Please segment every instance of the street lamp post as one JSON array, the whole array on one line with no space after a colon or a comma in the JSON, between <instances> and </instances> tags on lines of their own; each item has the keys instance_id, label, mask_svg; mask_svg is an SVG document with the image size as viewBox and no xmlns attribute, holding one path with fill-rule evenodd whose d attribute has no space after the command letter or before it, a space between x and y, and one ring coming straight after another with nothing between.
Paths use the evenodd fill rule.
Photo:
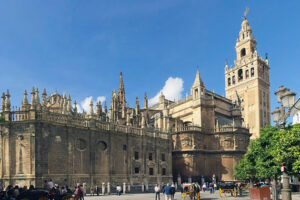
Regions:
<instances>
[{"instance_id":1,"label":"street lamp post","mask_svg":"<svg viewBox=\"0 0 300 200\"><path fill-rule=\"evenodd\" d=\"M289 117L290 113L290 109L295 103L295 98L296 94L288 89L282 86L280 86L278 90L275 93L277 100L281 105L281 108L277 107L272 113L273 119L273 121L283 129L285 128L287 118ZM289 183L289 177L285 170L282 170L283 187L281 191L282 196L282 200L291 200L291 191Z\"/></svg>"}]
</instances>

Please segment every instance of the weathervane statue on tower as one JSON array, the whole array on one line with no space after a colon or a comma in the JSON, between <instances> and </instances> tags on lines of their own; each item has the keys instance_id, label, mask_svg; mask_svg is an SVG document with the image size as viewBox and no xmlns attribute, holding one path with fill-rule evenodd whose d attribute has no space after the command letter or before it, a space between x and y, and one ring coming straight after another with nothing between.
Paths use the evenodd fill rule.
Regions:
<instances>
[{"instance_id":1,"label":"weathervane statue on tower","mask_svg":"<svg viewBox=\"0 0 300 200\"><path fill-rule=\"evenodd\" d=\"M249 10L248 6L244 12L244 13L243 17L245 21L247 15L249 11Z\"/></svg>"}]
</instances>

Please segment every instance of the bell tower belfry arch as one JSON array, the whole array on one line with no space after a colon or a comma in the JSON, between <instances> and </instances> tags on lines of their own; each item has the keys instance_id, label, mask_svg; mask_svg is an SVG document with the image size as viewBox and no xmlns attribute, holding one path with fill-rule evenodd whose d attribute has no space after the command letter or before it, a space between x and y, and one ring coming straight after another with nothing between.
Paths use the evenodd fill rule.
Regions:
<instances>
[{"instance_id":1,"label":"bell tower belfry arch","mask_svg":"<svg viewBox=\"0 0 300 200\"><path fill-rule=\"evenodd\" d=\"M237 38L235 47L236 53L236 59L234 62L234 66L229 67L227 62L225 68L225 87L226 97L230 99L234 102L240 99L242 108L242 116L243 116L245 125L249 127L252 138L257 138L259 135L260 128L270 124L270 99L269 62L267 57L264 59L258 55L256 47L257 43L252 33L252 30L246 17L244 14L244 17L239 34L239 37Z\"/></svg>"}]
</instances>

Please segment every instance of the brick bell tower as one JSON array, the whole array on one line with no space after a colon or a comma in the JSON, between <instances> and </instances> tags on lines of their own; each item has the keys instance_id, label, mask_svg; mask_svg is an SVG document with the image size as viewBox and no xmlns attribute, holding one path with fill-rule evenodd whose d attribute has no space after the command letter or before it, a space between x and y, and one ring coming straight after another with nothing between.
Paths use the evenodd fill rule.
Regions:
<instances>
[{"instance_id":1,"label":"brick bell tower","mask_svg":"<svg viewBox=\"0 0 300 200\"><path fill-rule=\"evenodd\" d=\"M237 56L233 66L228 67L228 64L225 65L225 87L226 97L230 99L234 102L240 102L242 109L242 115L244 119L244 124L249 127L252 139L259 137L260 128L270 124L270 101L269 62L267 57L264 59L258 55L256 47L257 43L252 33L252 30L246 17L245 13L241 28L235 47Z\"/></svg>"}]
</instances>

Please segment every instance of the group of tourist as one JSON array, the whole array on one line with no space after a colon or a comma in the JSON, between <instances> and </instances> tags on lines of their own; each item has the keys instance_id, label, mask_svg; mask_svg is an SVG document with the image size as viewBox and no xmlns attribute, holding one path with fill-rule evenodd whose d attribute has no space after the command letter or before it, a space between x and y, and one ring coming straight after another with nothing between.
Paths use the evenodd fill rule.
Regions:
<instances>
[{"instance_id":1,"label":"group of tourist","mask_svg":"<svg viewBox=\"0 0 300 200\"><path fill-rule=\"evenodd\" d=\"M27 186L22 187L9 185L5 188L4 189L0 183L0 200L8 200L27 199L31 199L30 197L36 196L37 197L47 197L47 199L52 200L59 200L63 198L65 196L73 196L78 200L84 200L84 194L82 185L76 186L73 190L68 187L67 185L65 186L59 187L56 183L55 185L51 179L49 180L45 180L43 188L40 188L36 189L32 184L28 189Z\"/></svg>"},{"instance_id":2,"label":"group of tourist","mask_svg":"<svg viewBox=\"0 0 300 200\"><path fill-rule=\"evenodd\" d=\"M22 187L9 185L4 189L1 185L0 198L2 200L13 200L17 199L20 195L21 194L28 191L34 190L34 186L32 185L31 184L28 190L27 186Z\"/></svg>"},{"instance_id":3,"label":"group of tourist","mask_svg":"<svg viewBox=\"0 0 300 200\"><path fill-rule=\"evenodd\" d=\"M171 185L169 184L162 186L162 189L157 183L154 188L155 194L155 200L160 200L160 193L162 192L165 198L165 200L174 200L175 191L176 191L174 184Z\"/></svg>"},{"instance_id":4,"label":"group of tourist","mask_svg":"<svg viewBox=\"0 0 300 200\"><path fill-rule=\"evenodd\" d=\"M180 187L179 185L181 193L183 193L187 192L193 195L189 195L191 196L191 199L193 199L192 196L196 196L200 191L204 192L206 191L210 191L211 194L214 193L217 188L217 184L212 182L210 183L203 183L202 186L198 184L187 184L190 186L186 187ZM160 198L161 192L164 196L165 200L174 200L174 195L176 190L174 184L170 185L170 184L165 185L161 187L157 184L156 184L154 188L155 194L155 200L160 200Z\"/></svg>"},{"instance_id":5,"label":"group of tourist","mask_svg":"<svg viewBox=\"0 0 300 200\"><path fill-rule=\"evenodd\" d=\"M83 187L82 185L79 185L74 188L74 190L71 190L67 185L65 186L59 187L59 185L53 183L52 179L48 180L49 181L45 180L44 183L44 189L48 191L49 194L48 197L51 200L58 200L63 196L70 195L74 195L76 199L80 200L84 200L84 196Z\"/></svg>"}]
</instances>

